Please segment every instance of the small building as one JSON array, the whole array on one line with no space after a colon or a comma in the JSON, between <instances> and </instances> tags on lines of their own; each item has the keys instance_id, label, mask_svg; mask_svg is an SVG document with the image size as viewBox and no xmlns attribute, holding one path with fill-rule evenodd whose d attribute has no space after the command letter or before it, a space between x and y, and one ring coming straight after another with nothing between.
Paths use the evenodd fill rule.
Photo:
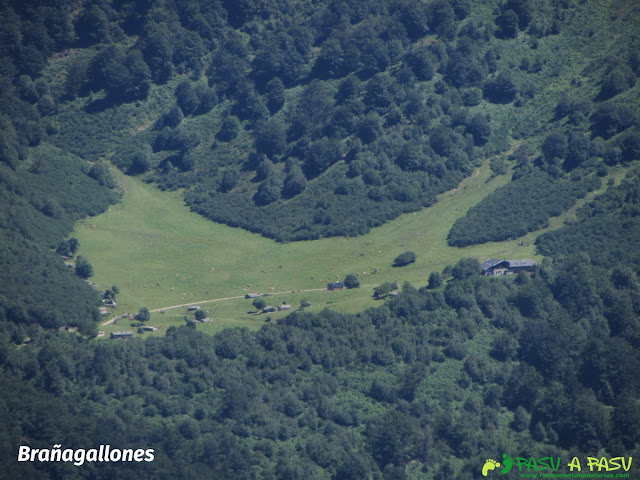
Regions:
<instances>
[{"instance_id":1,"label":"small building","mask_svg":"<svg viewBox=\"0 0 640 480\"><path fill-rule=\"evenodd\" d=\"M330 290L343 290L345 287L343 283L338 281L327 284L327 289Z\"/></svg>"},{"instance_id":2,"label":"small building","mask_svg":"<svg viewBox=\"0 0 640 480\"><path fill-rule=\"evenodd\" d=\"M282 304L278 306L278 311L286 311L291 310L291 305L286 304Z\"/></svg>"},{"instance_id":3,"label":"small building","mask_svg":"<svg viewBox=\"0 0 640 480\"><path fill-rule=\"evenodd\" d=\"M259 292L257 292L246 294L244 298L247 299L251 299L260 297L260 293Z\"/></svg>"},{"instance_id":4,"label":"small building","mask_svg":"<svg viewBox=\"0 0 640 480\"><path fill-rule=\"evenodd\" d=\"M516 274L521 271L530 272L534 272L536 265L536 261L528 259L522 260L508 260L508 266L510 274Z\"/></svg>"},{"instance_id":5,"label":"small building","mask_svg":"<svg viewBox=\"0 0 640 480\"><path fill-rule=\"evenodd\" d=\"M142 327L141 327L143 331L151 331L151 332L159 330L158 329L158 327L152 326L143 325Z\"/></svg>"},{"instance_id":6,"label":"small building","mask_svg":"<svg viewBox=\"0 0 640 480\"><path fill-rule=\"evenodd\" d=\"M108 315L108 309L105 307L99 307L99 311L101 315Z\"/></svg>"},{"instance_id":7,"label":"small building","mask_svg":"<svg viewBox=\"0 0 640 480\"><path fill-rule=\"evenodd\" d=\"M201 308L201 306L189 306L187 310L190 312L193 311L200 310Z\"/></svg>"},{"instance_id":8,"label":"small building","mask_svg":"<svg viewBox=\"0 0 640 480\"><path fill-rule=\"evenodd\" d=\"M271 305L267 305L262 309L262 313L269 313L276 312L276 307Z\"/></svg>"},{"instance_id":9,"label":"small building","mask_svg":"<svg viewBox=\"0 0 640 480\"><path fill-rule=\"evenodd\" d=\"M125 339L130 338L134 335L132 331L121 331L119 332L113 332L110 334L110 338L113 339Z\"/></svg>"},{"instance_id":10,"label":"small building","mask_svg":"<svg viewBox=\"0 0 640 480\"><path fill-rule=\"evenodd\" d=\"M492 276L513 275L519 273L520 271L531 272L535 271L536 263L534 260L524 259L526 260L507 260L489 259L481 264L482 270L482 274L488 276Z\"/></svg>"}]
</instances>

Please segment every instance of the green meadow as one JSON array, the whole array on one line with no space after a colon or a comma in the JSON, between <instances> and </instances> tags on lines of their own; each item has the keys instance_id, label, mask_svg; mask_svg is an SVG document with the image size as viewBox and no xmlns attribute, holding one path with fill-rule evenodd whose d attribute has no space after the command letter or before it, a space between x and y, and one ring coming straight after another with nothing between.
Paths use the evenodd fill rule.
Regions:
<instances>
[{"instance_id":1,"label":"green meadow","mask_svg":"<svg viewBox=\"0 0 640 480\"><path fill-rule=\"evenodd\" d=\"M312 305L308 310L319 311L325 307L344 312L356 312L380 304L371 297L372 287L385 282L410 282L416 286L426 285L429 273L456 263L462 257L475 257L482 261L491 258L542 258L535 254L533 242L540 231L509 241L460 248L448 247L446 238L453 222L493 190L509 181L507 174L490 179L491 170L485 164L455 189L442 195L433 207L403 215L361 237L324 239L290 243L278 243L247 231L214 223L190 211L184 204L180 191L164 192L138 178L126 176L114 170L123 199L103 214L80 221L72 234L80 240L80 253L94 265L95 275L92 279L102 290L114 284L119 287L118 306L105 320L126 312L134 313L144 306L153 311L149 324L160 327L157 334L161 334L171 325L183 324L185 317L192 319L186 305L198 302L210 315L212 322L198 325L199 329L212 333L231 326L257 328L268 319L274 320L288 313L256 314L250 300L237 298L253 292L273 295L264 299L270 304L290 303L293 310L299 308L301 299L308 299ZM324 290L328 282L342 279L349 273L359 274L361 289L331 292ZM407 249L417 253L417 262L401 268L392 268L393 259ZM127 319L116 325L112 324L101 327L105 332L132 329ZM551 219L550 229L563 224L563 218Z\"/></svg>"}]
</instances>

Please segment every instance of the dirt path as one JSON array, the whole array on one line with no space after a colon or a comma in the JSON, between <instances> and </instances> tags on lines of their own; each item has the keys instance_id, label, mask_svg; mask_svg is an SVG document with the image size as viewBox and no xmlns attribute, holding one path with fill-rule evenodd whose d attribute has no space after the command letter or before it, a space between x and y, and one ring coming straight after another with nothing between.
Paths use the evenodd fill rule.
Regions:
<instances>
[{"instance_id":1,"label":"dirt path","mask_svg":"<svg viewBox=\"0 0 640 480\"><path fill-rule=\"evenodd\" d=\"M464 179L463 179L457 187L445 193L446 194L450 196L459 193L467 184L470 180L478 176L480 172L480 167L478 167L471 176Z\"/></svg>"},{"instance_id":2,"label":"dirt path","mask_svg":"<svg viewBox=\"0 0 640 480\"><path fill-rule=\"evenodd\" d=\"M150 313L154 313L173 309L218 302L227 300L244 299L244 295L239 296L225 297L214 299L204 300L159 308L149 310ZM280 294L295 293L319 291L327 291L327 288L314 288L316 289L293 290L289 290L271 293L268 296L272 296ZM113 323L121 316L117 316L101 324L102 327ZM374 287L378 285L363 285L361 287Z\"/></svg>"}]
</instances>

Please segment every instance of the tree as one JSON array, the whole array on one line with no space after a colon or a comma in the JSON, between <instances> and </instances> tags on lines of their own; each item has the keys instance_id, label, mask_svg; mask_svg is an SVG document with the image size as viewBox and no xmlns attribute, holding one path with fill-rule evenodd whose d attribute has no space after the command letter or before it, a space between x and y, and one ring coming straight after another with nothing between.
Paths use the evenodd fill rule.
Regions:
<instances>
[{"instance_id":1,"label":"tree","mask_svg":"<svg viewBox=\"0 0 640 480\"><path fill-rule=\"evenodd\" d=\"M267 158L266 158L260 162L256 170L256 174L258 178L263 180L275 174L275 170L273 162Z\"/></svg>"},{"instance_id":2,"label":"tree","mask_svg":"<svg viewBox=\"0 0 640 480\"><path fill-rule=\"evenodd\" d=\"M130 162L130 166L127 171L127 174L132 175L144 173L148 171L151 167L151 161L149 148L145 146L145 147L137 149L133 152Z\"/></svg>"},{"instance_id":3,"label":"tree","mask_svg":"<svg viewBox=\"0 0 640 480\"><path fill-rule=\"evenodd\" d=\"M284 87L282 82L277 76L269 81L266 85L265 90L265 94L267 101L267 107L272 115L273 114L279 111L285 103Z\"/></svg>"},{"instance_id":4,"label":"tree","mask_svg":"<svg viewBox=\"0 0 640 480\"><path fill-rule=\"evenodd\" d=\"M255 147L258 151L263 153L272 158L282 153L286 145L286 131L284 125L279 121L274 119L270 119L265 122L258 122L256 129Z\"/></svg>"},{"instance_id":5,"label":"tree","mask_svg":"<svg viewBox=\"0 0 640 480\"><path fill-rule=\"evenodd\" d=\"M452 274L454 278L458 280L462 280L470 277L470 276L479 274L481 271L480 265L477 259L468 257L459 260L452 270Z\"/></svg>"},{"instance_id":6,"label":"tree","mask_svg":"<svg viewBox=\"0 0 640 480\"><path fill-rule=\"evenodd\" d=\"M279 199L283 188L282 182L278 175L273 175L262 182L258 188L258 192L254 195L254 199L258 205L267 205Z\"/></svg>"},{"instance_id":7,"label":"tree","mask_svg":"<svg viewBox=\"0 0 640 480\"><path fill-rule=\"evenodd\" d=\"M303 308L301 309L307 308L311 306L311 302L308 299L304 298L300 301L300 308Z\"/></svg>"},{"instance_id":8,"label":"tree","mask_svg":"<svg viewBox=\"0 0 640 480\"><path fill-rule=\"evenodd\" d=\"M220 185L220 190L223 192L227 192L235 188L240 180L241 175L239 169L237 165L233 165L224 171Z\"/></svg>"},{"instance_id":9,"label":"tree","mask_svg":"<svg viewBox=\"0 0 640 480\"><path fill-rule=\"evenodd\" d=\"M67 257L71 256L68 242L64 240L58 244L58 245L56 249L56 253L63 256Z\"/></svg>"},{"instance_id":10,"label":"tree","mask_svg":"<svg viewBox=\"0 0 640 480\"><path fill-rule=\"evenodd\" d=\"M233 116L227 116L223 121L220 130L216 136L218 140L226 142L230 141L236 138L240 131L241 126L239 121L237 117Z\"/></svg>"},{"instance_id":11,"label":"tree","mask_svg":"<svg viewBox=\"0 0 640 480\"><path fill-rule=\"evenodd\" d=\"M146 323L150 318L150 313L148 308L146 307L141 307L138 312L134 317L136 320L142 323Z\"/></svg>"},{"instance_id":12,"label":"tree","mask_svg":"<svg viewBox=\"0 0 640 480\"><path fill-rule=\"evenodd\" d=\"M89 169L88 175L95 180L101 185L110 188L114 188L117 184L111 175L108 162L104 161L98 161Z\"/></svg>"},{"instance_id":13,"label":"tree","mask_svg":"<svg viewBox=\"0 0 640 480\"><path fill-rule=\"evenodd\" d=\"M195 90L198 97L198 103L199 101L197 112L202 114L208 112L216 106L218 102L218 98L216 92L213 88L209 88L206 84L199 84Z\"/></svg>"},{"instance_id":14,"label":"tree","mask_svg":"<svg viewBox=\"0 0 640 480\"><path fill-rule=\"evenodd\" d=\"M67 242L69 246L69 250L71 254L71 256L75 255L80 245L78 239L74 237L71 237Z\"/></svg>"},{"instance_id":15,"label":"tree","mask_svg":"<svg viewBox=\"0 0 640 480\"><path fill-rule=\"evenodd\" d=\"M323 172L341 158L341 147L339 142L335 140L324 137L312 143L308 148L305 156L306 158L304 168L308 175L309 176L316 176Z\"/></svg>"},{"instance_id":16,"label":"tree","mask_svg":"<svg viewBox=\"0 0 640 480\"><path fill-rule=\"evenodd\" d=\"M420 46L412 50L406 55L405 60L419 81L427 81L432 79L435 71L431 58L431 54L426 46Z\"/></svg>"},{"instance_id":17,"label":"tree","mask_svg":"<svg viewBox=\"0 0 640 480\"><path fill-rule=\"evenodd\" d=\"M397 256L394 260L393 267L400 267L405 266L411 263L415 262L416 258L417 258L415 253L411 251L406 251L401 254Z\"/></svg>"},{"instance_id":18,"label":"tree","mask_svg":"<svg viewBox=\"0 0 640 480\"><path fill-rule=\"evenodd\" d=\"M500 72L496 78L486 82L483 89L484 94L490 102L502 104L510 103L515 97L517 93L517 88L510 75L504 72Z\"/></svg>"},{"instance_id":19,"label":"tree","mask_svg":"<svg viewBox=\"0 0 640 480\"><path fill-rule=\"evenodd\" d=\"M79 241L74 237L69 238L71 239L61 241L58 245L56 249L57 254L70 257L74 256L77 251L79 247Z\"/></svg>"},{"instance_id":20,"label":"tree","mask_svg":"<svg viewBox=\"0 0 640 480\"><path fill-rule=\"evenodd\" d=\"M78 256L76 261L75 270L75 274L80 277L84 279L88 279L90 277L94 274L93 268L89 262L81 256Z\"/></svg>"},{"instance_id":21,"label":"tree","mask_svg":"<svg viewBox=\"0 0 640 480\"><path fill-rule=\"evenodd\" d=\"M374 141L381 132L381 128L382 120L379 114L374 111L368 112L360 123L358 129L359 136L364 144L370 143Z\"/></svg>"},{"instance_id":22,"label":"tree","mask_svg":"<svg viewBox=\"0 0 640 480\"><path fill-rule=\"evenodd\" d=\"M606 99L611 98L634 86L636 80L635 75L628 66L617 65L602 82L601 91L601 96Z\"/></svg>"},{"instance_id":23,"label":"tree","mask_svg":"<svg viewBox=\"0 0 640 480\"><path fill-rule=\"evenodd\" d=\"M43 116L51 115L55 113L57 109L57 107L55 102L51 95L44 95L37 101L37 107L40 112Z\"/></svg>"},{"instance_id":24,"label":"tree","mask_svg":"<svg viewBox=\"0 0 640 480\"><path fill-rule=\"evenodd\" d=\"M110 40L109 29L109 21L107 15L98 5L95 4L88 8L82 9L80 14L77 19L76 26L76 32L82 42L86 45L92 45Z\"/></svg>"},{"instance_id":25,"label":"tree","mask_svg":"<svg viewBox=\"0 0 640 480\"><path fill-rule=\"evenodd\" d=\"M556 158L564 159L566 155L568 146L566 136L558 132L552 132L544 139L541 149L545 157L548 162Z\"/></svg>"},{"instance_id":26,"label":"tree","mask_svg":"<svg viewBox=\"0 0 640 480\"><path fill-rule=\"evenodd\" d=\"M292 197L301 193L305 189L307 185L307 181L300 167L298 165L288 173L284 183L284 187L282 192L284 196L288 197Z\"/></svg>"},{"instance_id":27,"label":"tree","mask_svg":"<svg viewBox=\"0 0 640 480\"><path fill-rule=\"evenodd\" d=\"M182 121L184 117L183 112L179 105L176 104L166 113L162 116L160 127L170 127L172 128L178 126Z\"/></svg>"},{"instance_id":28,"label":"tree","mask_svg":"<svg viewBox=\"0 0 640 480\"><path fill-rule=\"evenodd\" d=\"M398 285L397 282L386 282L374 288L374 295L379 298L385 296L389 294L393 291L398 289Z\"/></svg>"},{"instance_id":29,"label":"tree","mask_svg":"<svg viewBox=\"0 0 640 480\"><path fill-rule=\"evenodd\" d=\"M506 10L497 18L496 23L500 28L502 36L506 38L516 38L518 34L518 29L519 19L517 14L512 10Z\"/></svg>"},{"instance_id":30,"label":"tree","mask_svg":"<svg viewBox=\"0 0 640 480\"><path fill-rule=\"evenodd\" d=\"M205 319L207 317L208 313L207 311L200 309L199 309L195 311L195 318L197 321L201 321Z\"/></svg>"},{"instance_id":31,"label":"tree","mask_svg":"<svg viewBox=\"0 0 640 480\"><path fill-rule=\"evenodd\" d=\"M355 98L359 96L362 88L362 82L354 75L349 75L342 81L338 89L336 96L339 102L344 102L350 99Z\"/></svg>"},{"instance_id":32,"label":"tree","mask_svg":"<svg viewBox=\"0 0 640 480\"><path fill-rule=\"evenodd\" d=\"M266 301L262 298L257 298L253 300L252 305L257 309L255 310L261 311L265 308L266 304Z\"/></svg>"},{"instance_id":33,"label":"tree","mask_svg":"<svg viewBox=\"0 0 640 480\"><path fill-rule=\"evenodd\" d=\"M360 283L357 275L355 274L347 274L344 280L344 284L347 289L358 288L360 287Z\"/></svg>"},{"instance_id":34,"label":"tree","mask_svg":"<svg viewBox=\"0 0 640 480\"><path fill-rule=\"evenodd\" d=\"M192 113L197 109L199 102L198 97L195 91L190 82L184 81L177 86L175 94L177 104L184 114L188 115Z\"/></svg>"},{"instance_id":35,"label":"tree","mask_svg":"<svg viewBox=\"0 0 640 480\"><path fill-rule=\"evenodd\" d=\"M440 273L436 272L431 272L428 282L428 288L431 289L435 289L441 287L443 283L443 279Z\"/></svg>"},{"instance_id":36,"label":"tree","mask_svg":"<svg viewBox=\"0 0 640 480\"><path fill-rule=\"evenodd\" d=\"M491 129L489 120L486 115L480 114L475 114L472 118L468 127L468 132L473 136L475 145L480 146L486 144L491 134Z\"/></svg>"}]
</instances>

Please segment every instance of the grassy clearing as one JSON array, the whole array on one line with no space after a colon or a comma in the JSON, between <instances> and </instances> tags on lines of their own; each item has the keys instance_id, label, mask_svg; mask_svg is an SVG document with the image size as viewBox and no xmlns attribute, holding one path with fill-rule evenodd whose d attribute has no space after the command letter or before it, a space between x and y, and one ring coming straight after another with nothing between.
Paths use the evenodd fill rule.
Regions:
<instances>
[{"instance_id":1,"label":"grassy clearing","mask_svg":"<svg viewBox=\"0 0 640 480\"><path fill-rule=\"evenodd\" d=\"M143 306L153 309L236 296L256 291L263 293L290 292L268 297L269 304L290 303L295 310L303 297L312 302L311 312L327 307L343 312L356 312L380 304L371 298L372 287L340 292L321 291L290 293L297 290L323 289L330 280L343 279L347 273L358 273L362 285L377 285L386 281L410 282L417 286L426 284L430 272L437 271L465 256L477 257L481 261L491 257L520 258L537 258L532 244L539 231L510 241L460 248L448 247L446 237L454 221L493 190L508 181L507 174L488 181L490 171L486 164L456 189L442 195L434 207L404 215L362 237L329 239L281 244L246 231L211 222L188 210L181 198L181 192L162 192L153 186L114 171L123 193L122 201L103 214L80 221L73 233L80 241L80 253L92 263L96 272L92 280L102 288L117 284L121 291L114 314L133 313ZM250 300L236 299L202 304L216 321L197 327L211 333L230 326L257 328L265 321L267 315L255 315ZM181 307L152 314L151 324L161 327L159 335L169 326L183 323L187 308ZM400 268L392 268L393 259L406 249L417 253L416 263ZM103 327L107 332L131 328L127 322ZM561 219L551 221L554 227L561 226ZM283 316L283 312L270 315L273 320ZM529 244L519 247L519 240Z\"/></svg>"}]
</instances>

